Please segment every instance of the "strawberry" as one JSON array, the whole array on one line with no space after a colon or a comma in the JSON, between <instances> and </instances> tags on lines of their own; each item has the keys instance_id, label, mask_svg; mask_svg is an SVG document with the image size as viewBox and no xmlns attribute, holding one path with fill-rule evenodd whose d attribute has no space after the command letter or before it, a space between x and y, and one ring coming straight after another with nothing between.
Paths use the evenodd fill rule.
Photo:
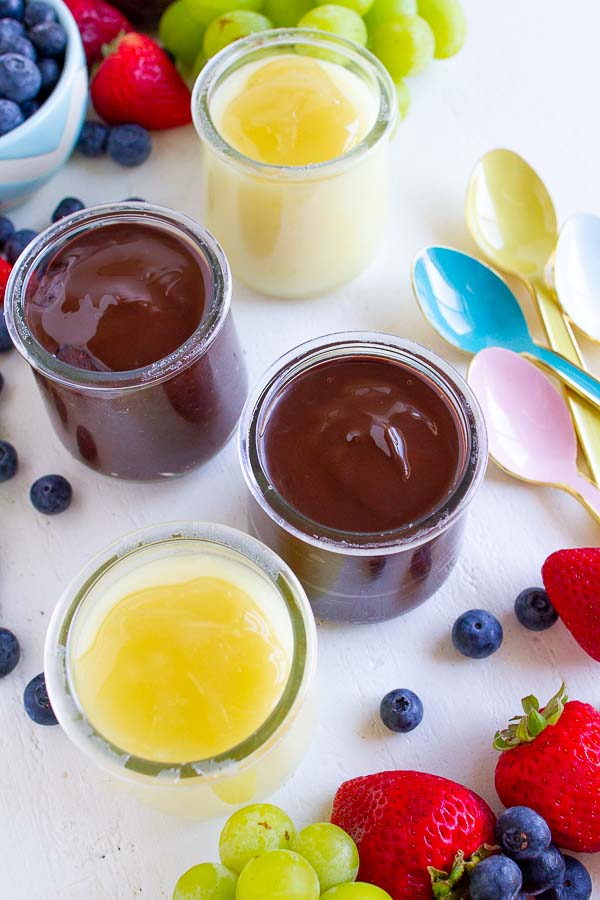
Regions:
<instances>
[{"instance_id":1,"label":"strawberry","mask_svg":"<svg viewBox=\"0 0 600 900\"><path fill-rule=\"evenodd\" d=\"M452 869L456 857L471 856L483 845L494 841L495 817L485 801L472 791L454 782L434 775L412 771L392 771L354 779L343 784L335 796L331 821L352 836L358 846L360 857L359 879L376 885L385 890L396 900L432 898L432 880Z\"/></svg>"},{"instance_id":2,"label":"strawberry","mask_svg":"<svg viewBox=\"0 0 600 900\"><path fill-rule=\"evenodd\" d=\"M116 8L104 0L64 0L76 21L82 38L88 66L102 59L102 47L113 41L119 34L132 31L133 27L127 18Z\"/></svg>"},{"instance_id":3,"label":"strawberry","mask_svg":"<svg viewBox=\"0 0 600 900\"><path fill-rule=\"evenodd\" d=\"M4 301L5 292L8 280L12 270L13 266L4 259L0 258L0 305L3 305Z\"/></svg>"},{"instance_id":4,"label":"strawberry","mask_svg":"<svg viewBox=\"0 0 600 900\"><path fill-rule=\"evenodd\" d=\"M562 620L580 646L596 661L600 661L600 548L560 550L548 557L542 569L543 581L549 597Z\"/></svg>"},{"instance_id":5,"label":"strawberry","mask_svg":"<svg viewBox=\"0 0 600 900\"><path fill-rule=\"evenodd\" d=\"M591 705L577 701L568 702L567 689L563 686L542 711L536 698L532 696L522 699L524 715L515 717L507 729L497 733L493 746L502 752L496 768L496 792L505 806L529 806L544 818L550 828L554 842L562 848L578 852L600 852L600 714Z\"/></svg>"},{"instance_id":6,"label":"strawberry","mask_svg":"<svg viewBox=\"0 0 600 900\"><path fill-rule=\"evenodd\" d=\"M100 65L91 83L92 100L98 114L110 125L134 123L151 130L167 129L189 124L191 120L191 103L190 92L168 56L149 36L133 33L129 33L118 39L109 54Z\"/></svg>"}]
</instances>

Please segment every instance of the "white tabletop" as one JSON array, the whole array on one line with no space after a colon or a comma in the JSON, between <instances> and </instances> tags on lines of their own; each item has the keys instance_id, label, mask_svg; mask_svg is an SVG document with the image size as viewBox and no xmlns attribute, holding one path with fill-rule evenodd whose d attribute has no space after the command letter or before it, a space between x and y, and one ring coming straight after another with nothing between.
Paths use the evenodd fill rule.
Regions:
<instances>
[{"instance_id":1,"label":"white tabletop","mask_svg":"<svg viewBox=\"0 0 600 900\"><path fill-rule=\"evenodd\" d=\"M42 669L42 649L48 618L65 583L92 554L128 530L164 520L197 518L245 527L244 489L233 442L211 464L183 479L151 486L118 483L91 473L67 455L52 430L26 364L14 352L0 357L6 388L0 399L0 436L15 443L21 459L18 477L0 487L0 625L14 629L22 644L19 668L0 683L0 896L8 900L112 900L169 898L177 877L192 864L216 858L220 822L198 823L167 817L112 791L106 778L71 746L59 728L38 728L26 717L21 703L24 684ZM453 778L480 792L495 809L500 807L492 784L496 757L491 745L494 731L518 711L520 697L533 692L546 699L566 678L573 698L599 703L598 666L581 651L562 624L539 636L520 628L511 610L520 589L540 582L540 566L549 553L561 547L598 544L598 527L570 496L512 481L492 466L473 507L461 560L447 585L427 605L394 622L366 627L319 626L320 725L311 751L291 781L274 798L301 824L327 817L335 789L346 778L390 768L415 768ZM594 0L565 5L564 0L466 0L470 30L467 48L454 61L438 62L412 83L413 109L395 142L396 176L389 240L369 272L333 295L296 303L267 300L236 285L234 309L252 378L292 345L319 334L352 328L385 331L417 339L465 370L466 359L444 343L421 318L412 295L409 273L412 256L426 244L441 243L474 250L464 225L463 199L470 170L479 156L496 145L517 149L538 169L553 193L561 221L577 210L600 212L597 43L600 30L600 5ZM200 216L200 175L196 137L190 128L157 136L153 158L138 171L78 158L14 217L20 226L42 228L64 194L77 194L88 204L135 195ZM461 659L450 647L450 628L458 613L475 606L492 610L506 626L502 651L484 662ZM424 724L408 736L385 735L378 719L378 702L389 689L404 686L419 692L425 707ZM28 489L35 477L52 472L62 472L73 484L76 500L66 514L47 520L29 505ZM600 893L600 858L586 860ZM528 305L531 326L540 331Z\"/></svg>"}]
</instances>

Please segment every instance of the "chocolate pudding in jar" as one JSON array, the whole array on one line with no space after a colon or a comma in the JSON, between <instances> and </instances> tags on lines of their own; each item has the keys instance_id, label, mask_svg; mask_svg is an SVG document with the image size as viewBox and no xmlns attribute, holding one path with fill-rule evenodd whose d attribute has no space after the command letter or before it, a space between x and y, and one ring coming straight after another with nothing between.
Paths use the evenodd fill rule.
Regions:
<instances>
[{"instance_id":1,"label":"chocolate pudding in jar","mask_svg":"<svg viewBox=\"0 0 600 900\"><path fill-rule=\"evenodd\" d=\"M18 261L7 290L7 318L14 342L30 364L58 435L74 456L103 474L135 480L153 480L186 473L217 454L236 426L247 391L246 371L230 311L231 283L227 261L213 237L194 221L167 210L138 204L122 204L111 207L99 207L71 216L39 236Z\"/></svg>"},{"instance_id":2,"label":"chocolate pudding in jar","mask_svg":"<svg viewBox=\"0 0 600 900\"><path fill-rule=\"evenodd\" d=\"M302 581L318 617L339 621L367 622L394 618L426 600L445 582L458 557L468 506L483 477L488 454L483 419L475 398L463 379L446 363L417 344L386 335L351 333L324 337L296 348L273 366L246 405L241 427L241 460L249 492L249 513L252 530L286 560Z\"/></svg>"}]
</instances>

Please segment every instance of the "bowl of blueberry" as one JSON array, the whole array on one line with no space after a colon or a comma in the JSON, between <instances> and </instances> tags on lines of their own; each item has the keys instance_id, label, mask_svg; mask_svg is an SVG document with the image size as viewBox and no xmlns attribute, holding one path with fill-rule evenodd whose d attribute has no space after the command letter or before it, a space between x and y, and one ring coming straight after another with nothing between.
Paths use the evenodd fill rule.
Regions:
<instances>
[{"instance_id":1,"label":"bowl of blueberry","mask_svg":"<svg viewBox=\"0 0 600 900\"><path fill-rule=\"evenodd\" d=\"M68 159L79 136L87 105L88 79L84 52L76 22L62 0L0 0L0 208L7 208L21 202L54 175Z\"/></svg>"}]
</instances>

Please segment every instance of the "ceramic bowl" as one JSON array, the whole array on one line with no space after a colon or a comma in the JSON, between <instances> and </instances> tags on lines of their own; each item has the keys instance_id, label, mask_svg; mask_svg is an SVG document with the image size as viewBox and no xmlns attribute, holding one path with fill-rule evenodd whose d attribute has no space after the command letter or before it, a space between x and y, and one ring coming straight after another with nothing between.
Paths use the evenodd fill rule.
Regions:
<instances>
[{"instance_id":1,"label":"ceramic bowl","mask_svg":"<svg viewBox=\"0 0 600 900\"><path fill-rule=\"evenodd\" d=\"M88 89L88 76L84 52L77 24L66 5L60 0L46 0L56 11L59 20L67 32L68 42L64 67L59 82L52 93L35 114L11 132L0 138L0 209L7 209L24 201L54 175L64 164L71 154L78 138L86 112Z\"/></svg>"}]
</instances>

